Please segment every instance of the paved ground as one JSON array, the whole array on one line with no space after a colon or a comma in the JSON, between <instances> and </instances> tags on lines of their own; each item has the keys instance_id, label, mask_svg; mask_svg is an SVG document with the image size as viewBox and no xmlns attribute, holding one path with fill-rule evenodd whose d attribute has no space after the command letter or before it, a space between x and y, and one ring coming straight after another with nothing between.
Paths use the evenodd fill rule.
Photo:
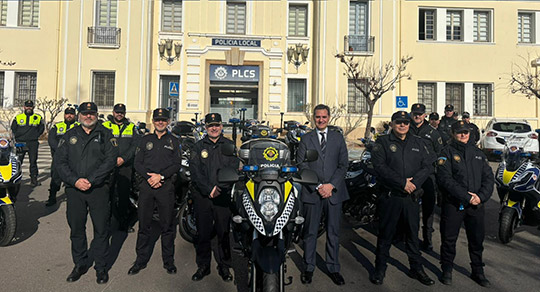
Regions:
<instances>
[{"instance_id":1,"label":"paved ground","mask_svg":"<svg viewBox=\"0 0 540 292\"><path fill-rule=\"evenodd\" d=\"M70 252L69 230L65 214L65 198L62 191L59 195L60 203L55 209L45 207L48 191L50 164L49 148L42 144L39 153L40 180L42 185L32 190L26 175L16 207L18 222L16 238L10 246L0 248L1 291L53 291L57 292L70 291L191 291L197 289L201 291L246 291L246 261L234 254L234 271L237 284L221 282L213 265L212 274L199 283L191 282L191 276L196 269L194 247L178 236L176 240L176 262L179 274L169 276L162 267L159 240L148 267L135 276L128 276L127 272L135 258L135 246L136 234L113 233L111 259L110 282L104 286L96 284L93 269L76 283L67 283L65 279L73 267ZM323 264L316 270L313 283L307 286L300 283L301 249L296 247L299 252L292 252L288 261L288 276L293 276L293 283L285 288L291 291L424 291L430 290L445 291L484 291L468 277L470 269L465 234L461 233L458 243L457 269L454 273L454 285L449 287L438 282L432 287L426 287L407 277L408 262L403 251L393 246L391 252L392 257L383 286L374 286L368 281L368 276L373 267L376 240L375 226L353 227L344 222L341 232L340 259L346 286L336 287L325 274ZM512 242L503 246L497 239L497 228L498 204L493 198L487 205L487 237L485 243L486 274L493 284L491 291L538 291L540 284L539 254L540 234L536 227L526 226L521 228ZM424 254L427 273L434 278L439 275L438 252ZM324 239L319 239L319 255L324 256ZM440 243L438 233L433 236L437 247ZM88 222L88 233L91 240L92 226ZM26 159L24 168L27 175L27 161ZM438 232L438 216L435 225Z\"/></svg>"}]
</instances>

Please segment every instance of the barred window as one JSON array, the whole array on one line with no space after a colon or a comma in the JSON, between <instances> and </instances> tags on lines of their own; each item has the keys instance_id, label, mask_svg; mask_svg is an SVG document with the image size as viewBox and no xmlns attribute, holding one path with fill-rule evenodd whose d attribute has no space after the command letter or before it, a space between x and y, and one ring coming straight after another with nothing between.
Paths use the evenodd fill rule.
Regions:
<instances>
[{"instance_id":1,"label":"barred window","mask_svg":"<svg viewBox=\"0 0 540 292\"><path fill-rule=\"evenodd\" d=\"M426 107L426 112L429 113L436 111L436 88L435 83L418 83L418 103L423 103Z\"/></svg>"},{"instance_id":2,"label":"barred window","mask_svg":"<svg viewBox=\"0 0 540 292\"><path fill-rule=\"evenodd\" d=\"M0 72L0 107L3 107L4 98L4 94L5 74L4 72Z\"/></svg>"},{"instance_id":3,"label":"barred window","mask_svg":"<svg viewBox=\"0 0 540 292\"><path fill-rule=\"evenodd\" d=\"M101 27L116 27L117 19L117 0L96 0L96 26Z\"/></svg>"},{"instance_id":4,"label":"barred window","mask_svg":"<svg viewBox=\"0 0 540 292\"><path fill-rule=\"evenodd\" d=\"M302 112L304 108L306 101L306 79L288 79L287 110L289 112Z\"/></svg>"},{"instance_id":5,"label":"barred window","mask_svg":"<svg viewBox=\"0 0 540 292\"><path fill-rule=\"evenodd\" d=\"M0 26L4 26L6 25L7 17L7 0L0 0Z\"/></svg>"},{"instance_id":6,"label":"barred window","mask_svg":"<svg viewBox=\"0 0 540 292\"><path fill-rule=\"evenodd\" d=\"M463 110L463 98L464 94L463 92L464 88L463 84L453 83L446 83L446 96L445 100L446 104L452 104L454 107L454 111L457 113L461 113Z\"/></svg>"},{"instance_id":7,"label":"barred window","mask_svg":"<svg viewBox=\"0 0 540 292\"><path fill-rule=\"evenodd\" d=\"M348 82L348 103L347 112L350 113L367 113L368 111L368 105L365 96L355 87L353 79L349 79ZM357 82L361 82L363 81L359 81Z\"/></svg>"},{"instance_id":8,"label":"barred window","mask_svg":"<svg viewBox=\"0 0 540 292\"><path fill-rule=\"evenodd\" d=\"M227 17L226 30L227 34L245 34L246 28L246 4L243 2L227 2Z\"/></svg>"},{"instance_id":9,"label":"barred window","mask_svg":"<svg viewBox=\"0 0 540 292\"><path fill-rule=\"evenodd\" d=\"M162 5L162 17L161 30L171 32L180 32L182 29L182 0L163 0Z\"/></svg>"},{"instance_id":10,"label":"barred window","mask_svg":"<svg viewBox=\"0 0 540 292\"><path fill-rule=\"evenodd\" d=\"M462 11L447 11L446 28L447 35L446 39L452 41L461 41L462 39Z\"/></svg>"},{"instance_id":11,"label":"barred window","mask_svg":"<svg viewBox=\"0 0 540 292\"><path fill-rule=\"evenodd\" d=\"M525 12L522 12L518 13L518 42L521 43L533 43L534 41L534 29L535 25L534 20L534 15L533 13Z\"/></svg>"},{"instance_id":12,"label":"barred window","mask_svg":"<svg viewBox=\"0 0 540 292\"><path fill-rule=\"evenodd\" d=\"M476 42L490 42L490 13L487 11L474 11L474 15L473 36L473 40Z\"/></svg>"},{"instance_id":13,"label":"barred window","mask_svg":"<svg viewBox=\"0 0 540 292\"><path fill-rule=\"evenodd\" d=\"M366 36L368 32L368 3L363 1L351 1L349 9L349 35L357 35Z\"/></svg>"},{"instance_id":14,"label":"barred window","mask_svg":"<svg viewBox=\"0 0 540 292\"><path fill-rule=\"evenodd\" d=\"M474 107L473 114L476 116L492 116L492 95L491 84L473 84L474 103Z\"/></svg>"},{"instance_id":15,"label":"barred window","mask_svg":"<svg viewBox=\"0 0 540 292\"><path fill-rule=\"evenodd\" d=\"M96 104L98 106L111 107L114 105L115 85L115 72L93 72L93 84L92 93L93 97L92 99Z\"/></svg>"},{"instance_id":16,"label":"barred window","mask_svg":"<svg viewBox=\"0 0 540 292\"><path fill-rule=\"evenodd\" d=\"M419 40L433 40L437 37L435 35L436 23L436 17L435 19L436 11L433 9L419 9Z\"/></svg>"},{"instance_id":17,"label":"barred window","mask_svg":"<svg viewBox=\"0 0 540 292\"><path fill-rule=\"evenodd\" d=\"M22 106L26 100L31 100L35 101L36 97L37 73L16 73L16 95L14 101L14 106Z\"/></svg>"},{"instance_id":18,"label":"barred window","mask_svg":"<svg viewBox=\"0 0 540 292\"><path fill-rule=\"evenodd\" d=\"M26 27L37 27L39 19L39 0L19 0L19 12L18 25Z\"/></svg>"},{"instance_id":19,"label":"barred window","mask_svg":"<svg viewBox=\"0 0 540 292\"><path fill-rule=\"evenodd\" d=\"M307 36L307 5L289 5L289 25L288 36Z\"/></svg>"}]
</instances>

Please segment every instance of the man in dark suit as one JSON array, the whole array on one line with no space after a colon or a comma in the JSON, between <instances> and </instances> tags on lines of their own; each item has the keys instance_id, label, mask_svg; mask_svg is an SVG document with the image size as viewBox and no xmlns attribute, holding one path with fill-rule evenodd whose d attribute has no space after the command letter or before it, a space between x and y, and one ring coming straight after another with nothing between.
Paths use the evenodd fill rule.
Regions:
<instances>
[{"instance_id":1,"label":"man in dark suit","mask_svg":"<svg viewBox=\"0 0 540 292\"><path fill-rule=\"evenodd\" d=\"M329 131L327 126L330 116L330 110L328 106L321 104L314 108L313 118L316 126L315 130L303 136L297 152L297 161L304 161L305 154L307 149L316 149L319 155L318 160L299 164L301 169L311 169L317 172L320 183L316 186L304 186L302 191L301 200L304 204L304 209L306 221L304 227L304 262L306 267L301 276L302 283L307 284L311 283L313 274L316 264L316 249L317 235L322 213L326 215L327 236L326 241L326 264L332 280L336 285L343 285L345 281L340 273L339 254L339 233L342 208L342 202L350 198L349 197L344 178L348 167L348 155L344 137L336 131Z\"/></svg>"}]
</instances>

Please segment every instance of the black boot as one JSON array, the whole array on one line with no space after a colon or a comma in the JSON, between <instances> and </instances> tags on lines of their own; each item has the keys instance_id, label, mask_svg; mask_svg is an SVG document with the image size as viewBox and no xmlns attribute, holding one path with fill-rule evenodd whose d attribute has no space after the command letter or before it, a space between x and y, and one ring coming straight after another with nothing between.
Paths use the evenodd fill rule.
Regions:
<instances>
[{"instance_id":1,"label":"black boot","mask_svg":"<svg viewBox=\"0 0 540 292\"><path fill-rule=\"evenodd\" d=\"M31 185L34 187L41 185L41 184L39 181L38 183L37 176L31 176Z\"/></svg>"},{"instance_id":2,"label":"black boot","mask_svg":"<svg viewBox=\"0 0 540 292\"><path fill-rule=\"evenodd\" d=\"M433 232L431 228L422 227L423 239L423 240L421 244L421 249L428 252L433 251L432 238L432 232Z\"/></svg>"},{"instance_id":3,"label":"black boot","mask_svg":"<svg viewBox=\"0 0 540 292\"><path fill-rule=\"evenodd\" d=\"M47 202L46 205L48 207L56 205L56 192L52 190L49 190L49 197Z\"/></svg>"}]
</instances>

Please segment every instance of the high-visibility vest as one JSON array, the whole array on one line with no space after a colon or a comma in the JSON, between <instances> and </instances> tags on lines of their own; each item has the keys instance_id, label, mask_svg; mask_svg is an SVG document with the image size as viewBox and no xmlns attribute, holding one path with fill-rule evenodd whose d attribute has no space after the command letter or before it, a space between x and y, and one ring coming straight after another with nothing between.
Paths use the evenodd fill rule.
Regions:
<instances>
[{"instance_id":1,"label":"high-visibility vest","mask_svg":"<svg viewBox=\"0 0 540 292\"><path fill-rule=\"evenodd\" d=\"M20 113L22 114L18 114L15 119L16 119L18 125L21 126L26 126L24 125L33 126L38 126L41 122L42 118L40 115L36 114L32 114L28 119L28 125L27 122L27 115L24 113Z\"/></svg>"},{"instance_id":2,"label":"high-visibility vest","mask_svg":"<svg viewBox=\"0 0 540 292\"><path fill-rule=\"evenodd\" d=\"M67 131L75 126L80 124L79 122L75 122L71 124L68 127L67 124L64 122L58 122L60 123L56 123L55 126L57 130L57 135L62 135L66 133Z\"/></svg>"},{"instance_id":3,"label":"high-visibility vest","mask_svg":"<svg viewBox=\"0 0 540 292\"><path fill-rule=\"evenodd\" d=\"M132 137L134 132L134 124L132 123L128 123L130 124L126 125L122 132L120 132L120 126L110 121L105 121L104 123L103 121L103 126L111 130L114 137Z\"/></svg>"}]
</instances>

